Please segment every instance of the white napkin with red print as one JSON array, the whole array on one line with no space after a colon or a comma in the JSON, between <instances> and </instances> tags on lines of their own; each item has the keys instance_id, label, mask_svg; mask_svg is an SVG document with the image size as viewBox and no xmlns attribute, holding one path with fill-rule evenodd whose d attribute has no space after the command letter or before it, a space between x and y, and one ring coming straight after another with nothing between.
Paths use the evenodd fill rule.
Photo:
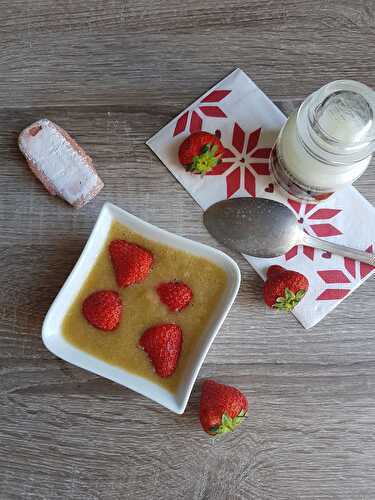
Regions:
<instances>
[{"instance_id":1,"label":"white napkin with red print","mask_svg":"<svg viewBox=\"0 0 375 500\"><path fill-rule=\"evenodd\" d=\"M287 204L294 212L307 233L335 242L371 252L375 241L375 210L355 188L349 187L317 205L296 202L287 198L284 192L278 189L269 173L268 163L271 150L280 129L286 119L282 113L241 69L237 69L211 89L152 137L147 144L203 209L222 199L244 196L254 196L271 198ZM262 259L244 256L264 280L268 266L275 264L301 272L309 278L310 286L307 294L293 312L305 328L313 327L374 272L374 267L307 247L300 246L292 249L284 256L273 259ZM216 167L212 173L203 177L186 172L178 160L178 149L183 140L192 132L198 130L204 130L220 136L226 150L222 163Z\"/></svg>"}]
</instances>

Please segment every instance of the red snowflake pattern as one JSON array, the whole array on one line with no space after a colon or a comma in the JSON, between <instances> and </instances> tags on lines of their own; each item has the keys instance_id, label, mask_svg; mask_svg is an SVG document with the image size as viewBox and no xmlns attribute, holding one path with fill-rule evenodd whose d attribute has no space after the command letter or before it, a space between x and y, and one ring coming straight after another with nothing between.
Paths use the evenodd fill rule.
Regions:
<instances>
[{"instance_id":1,"label":"red snowflake pattern","mask_svg":"<svg viewBox=\"0 0 375 500\"><path fill-rule=\"evenodd\" d=\"M211 103L217 103L223 100L232 90L215 90L199 101L196 107L183 113L177 120L173 135L174 137L184 132L190 119L189 128L190 133L202 130L203 118L205 116L212 118L212 117L219 118L226 118L224 111L218 106Z\"/></svg>"},{"instance_id":2,"label":"red snowflake pattern","mask_svg":"<svg viewBox=\"0 0 375 500\"><path fill-rule=\"evenodd\" d=\"M371 271L375 269L373 266L353 260L348 258L344 258L344 262L345 272L341 270L329 270L317 271L317 273L324 282L329 285L344 285L356 283L357 281L365 278ZM348 295L352 288L326 288L317 298L316 300L337 300L342 299ZM367 247L366 251L372 253L373 249L372 245Z\"/></svg>"},{"instance_id":3,"label":"red snowflake pattern","mask_svg":"<svg viewBox=\"0 0 375 500\"><path fill-rule=\"evenodd\" d=\"M289 199L288 202L298 217L298 222L303 225L303 230L308 234L320 237L329 237L342 234L341 231L329 222L323 222L333 218L339 214L342 210L341 209L321 208L315 204L308 204L302 203ZM315 257L315 250L308 246L302 246L302 253L308 258L313 261ZM295 246L285 254L285 259L289 260L297 256L300 247Z\"/></svg>"},{"instance_id":4,"label":"red snowflake pattern","mask_svg":"<svg viewBox=\"0 0 375 500\"><path fill-rule=\"evenodd\" d=\"M271 147L257 147L261 134L261 127L246 134L236 122L233 127L232 142L233 149L226 148L223 158L223 162L214 168L208 175L219 175L226 174L227 198L232 196L241 188L241 179L243 179L243 187L250 196L256 197L256 175L265 176L270 175L268 162L271 152Z\"/></svg>"}]
</instances>

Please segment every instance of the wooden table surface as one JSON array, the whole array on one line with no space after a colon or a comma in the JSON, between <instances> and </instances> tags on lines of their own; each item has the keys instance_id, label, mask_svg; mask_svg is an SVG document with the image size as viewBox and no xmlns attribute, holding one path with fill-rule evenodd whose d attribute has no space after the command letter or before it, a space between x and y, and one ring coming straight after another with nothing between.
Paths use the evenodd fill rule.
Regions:
<instances>
[{"instance_id":1,"label":"wooden table surface","mask_svg":"<svg viewBox=\"0 0 375 500\"><path fill-rule=\"evenodd\" d=\"M272 99L288 107L321 85L337 78L354 78L375 87L375 17L373 0L236 0L219 2L215 0L65 0L0 0L0 235L0 499L230 499L375 499L375 281L371 279L312 330L305 331L292 316L277 317L261 305L261 281L243 259L233 253L241 268L243 281L239 295L198 377L213 377L242 388L250 400L251 412L243 428L219 441L210 440L201 430L197 416L200 383L195 388L184 416L177 416L137 394L55 358L42 346L41 321L80 253L103 203L109 200L160 227L202 242L217 245L203 228L200 209L145 145L144 141L198 96L236 67L246 70ZM78 211L49 196L28 170L16 146L17 135L24 126L45 115L69 130L92 155L106 187L92 203ZM356 185L369 200L375 204L375 178L372 167Z\"/></svg>"}]
</instances>

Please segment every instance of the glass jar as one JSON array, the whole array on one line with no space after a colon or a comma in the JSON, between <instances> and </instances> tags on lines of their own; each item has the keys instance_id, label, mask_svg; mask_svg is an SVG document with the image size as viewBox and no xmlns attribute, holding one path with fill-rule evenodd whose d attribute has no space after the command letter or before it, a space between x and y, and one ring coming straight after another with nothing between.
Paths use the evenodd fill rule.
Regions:
<instances>
[{"instance_id":1,"label":"glass jar","mask_svg":"<svg viewBox=\"0 0 375 500\"><path fill-rule=\"evenodd\" d=\"M298 111L291 115L280 132L272 153L270 163L271 171L277 183L293 197L315 203L325 199L338 190L353 183L366 169L371 159L372 153L375 149L375 92L364 84L349 80L339 80L328 84L312 94L303 102Z\"/></svg>"}]
</instances>

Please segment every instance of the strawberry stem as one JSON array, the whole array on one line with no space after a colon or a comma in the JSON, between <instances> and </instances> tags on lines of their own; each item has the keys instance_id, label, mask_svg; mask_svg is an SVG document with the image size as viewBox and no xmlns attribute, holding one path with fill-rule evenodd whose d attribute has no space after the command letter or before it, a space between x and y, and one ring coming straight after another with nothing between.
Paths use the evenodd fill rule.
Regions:
<instances>
[{"instance_id":1,"label":"strawberry stem","mask_svg":"<svg viewBox=\"0 0 375 500\"><path fill-rule=\"evenodd\" d=\"M289 312L293 310L306 294L306 290L303 289L299 290L294 294L289 288L285 288L283 297L278 297L272 307L279 310L283 310Z\"/></svg>"},{"instance_id":2,"label":"strawberry stem","mask_svg":"<svg viewBox=\"0 0 375 500\"><path fill-rule=\"evenodd\" d=\"M229 432L233 432L235 429L247 416L245 411L241 410L239 414L235 418L230 418L225 412L222 416L221 423L219 426L213 427L210 430L210 434L217 435L223 434Z\"/></svg>"},{"instance_id":3,"label":"strawberry stem","mask_svg":"<svg viewBox=\"0 0 375 500\"><path fill-rule=\"evenodd\" d=\"M192 163L186 168L189 172L198 173L204 175L212 170L217 164L221 162L221 155L217 156L218 149L217 145L206 144L202 149L199 155L196 155L193 159Z\"/></svg>"}]
</instances>

